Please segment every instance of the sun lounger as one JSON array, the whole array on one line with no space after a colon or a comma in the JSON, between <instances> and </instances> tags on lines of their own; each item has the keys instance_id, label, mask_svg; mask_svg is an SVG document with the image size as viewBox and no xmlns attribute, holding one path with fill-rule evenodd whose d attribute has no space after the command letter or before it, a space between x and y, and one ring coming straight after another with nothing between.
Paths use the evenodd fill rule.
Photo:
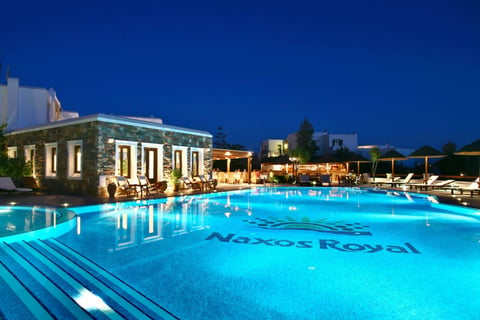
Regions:
<instances>
[{"instance_id":1,"label":"sun lounger","mask_svg":"<svg viewBox=\"0 0 480 320\"><path fill-rule=\"evenodd\" d=\"M0 190L7 191L8 193L15 192L21 192L19 193L28 192L33 192L33 189L29 188L24 188L18 187L16 186L11 178L12 177L0 177Z\"/></svg>"},{"instance_id":2,"label":"sun lounger","mask_svg":"<svg viewBox=\"0 0 480 320\"><path fill-rule=\"evenodd\" d=\"M200 182L195 182L191 181L188 177L182 177L182 181L186 189L201 190L202 190L202 187Z\"/></svg>"},{"instance_id":3,"label":"sun lounger","mask_svg":"<svg viewBox=\"0 0 480 320\"><path fill-rule=\"evenodd\" d=\"M123 176L118 176L116 177L117 183L117 191L120 191L118 192L123 193L128 196L132 194L133 193L136 195L138 195L138 189L135 185L131 185L127 178Z\"/></svg>"},{"instance_id":4,"label":"sun lounger","mask_svg":"<svg viewBox=\"0 0 480 320\"><path fill-rule=\"evenodd\" d=\"M38 178L36 177L30 176L26 176L28 177L22 177L22 179L23 187L32 189L34 194L35 194L40 191L42 191L47 192L51 190L50 188L42 186Z\"/></svg>"},{"instance_id":5,"label":"sun lounger","mask_svg":"<svg viewBox=\"0 0 480 320\"><path fill-rule=\"evenodd\" d=\"M415 186L422 190L428 191L429 188L434 189L441 189L455 182L455 180L451 179L447 179L449 180L442 180L434 182L430 184L418 184Z\"/></svg>"},{"instance_id":6,"label":"sun lounger","mask_svg":"<svg viewBox=\"0 0 480 320\"><path fill-rule=\"evenodd\" d=\"M204 176L206 175L200 175L198 176L201 182L205 189L215 190L217 184L215 180L211 179L208 179Z\"/></svg>"},{"instance_id":7,"label":"sun lounger","mask_svg":"<svg viewBox=\"0 0 480 320\"><path fill-rule=\"evenodd\" d=\"M468 183L457 182L457 183L444 187L443 189L448 190L450 190L451 194L453 195L456 191L461 194L465 192L470 192L471 197L472 196L476 193L480 195L480 186L479 184L480 178L477 178L474 182Z\"/></svg>"},{"instance_id":8,"label":"sun lounger","mask_svg":"<svg viewBox=\"0 0 480 320\"><path fill-rule=\"evenodd\" d=\"M325 174L321 175L321 186L325 185L330 186L331 186L331 178L329 174Z\"/></svg>"},{"instance_id":9,"label":"sun lounger","mask_svg":"<svg viewBox=\"0 0 480 320\"><path fill-rule=\"evenodd\" d=\"M299 177L299 185L309 185L311 184L310 177L309 175L305 174L301 174Z\"/></svg>"},{"instance_id":10,"label":"sun lounger","mask_svg":"<svg viewBox=\"0 0 480 320\"><path fill-rule=\"evenodd\" d=\"M430 176L426 183L415 183L409 184L411 190L414 186L415 188L416 189L420 189L425 188L425 190L435 182L439 177L438 175L434 175Z\"/></svg>"},{"instance_id":11,"label":"sun lounger","mask_svg":"<svg viewBox=\"0 0 480 320\"><path fill-rule=\"evenodd\" d=\"M398 177L395 177L393 181L380 181L376 183L376 185L380 185L384 184L389 185L394 188L398 186L405 185L407 185L411 183L411 179L413 178L414 174L415 173L409 173L403 180Z\"/></svg>"},{"instance_id":12,"label":"sun lounger","mask_svg":"<svg viewBox=\"0 0 480 320\"><path fill-rule=\"evenodd\" d=\"M142 187L142 192L145 191L146 195L150 195L152 192L158 194L159 192L159 190L156 184L151 184L147 177L142 175L137 177L140 187L141 189Z\"/></svg>"}]
</instances>

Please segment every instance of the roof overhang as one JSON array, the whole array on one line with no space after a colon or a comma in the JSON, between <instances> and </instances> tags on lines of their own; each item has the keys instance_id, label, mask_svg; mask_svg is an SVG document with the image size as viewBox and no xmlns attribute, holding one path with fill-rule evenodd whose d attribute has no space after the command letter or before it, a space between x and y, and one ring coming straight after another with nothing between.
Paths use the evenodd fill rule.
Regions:
<instances>
[{"instance_id":1,"label":"roof overhang","mask_svg":"<svg viewBox=\"0 0 480 320\"><path fill-rule=\"evenodd\" d=\"M212 156L213 160L237 159L242 158L251 158L254 152L250 151L238 150L226 149L212 148Z\"/></svg>"}]
</instances>

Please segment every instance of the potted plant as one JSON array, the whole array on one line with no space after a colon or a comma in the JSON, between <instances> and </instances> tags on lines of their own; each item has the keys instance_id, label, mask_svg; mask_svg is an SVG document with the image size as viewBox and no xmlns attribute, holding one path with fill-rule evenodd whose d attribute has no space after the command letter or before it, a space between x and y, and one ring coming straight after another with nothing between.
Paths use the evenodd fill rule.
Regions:
<instances>
[{"instance_id":1,"label":"potted plant","mask_svg":"<svg viewBox=\"0 0 480 320\"><path fill-rule=\"evenodd\" d=\"M174 191L179 191L180 187L180 179L182 176L182 174L180 170L178 169L174 169L170 174L170 182L173 186L174 187Z\"/></svg>"}]
</instances>

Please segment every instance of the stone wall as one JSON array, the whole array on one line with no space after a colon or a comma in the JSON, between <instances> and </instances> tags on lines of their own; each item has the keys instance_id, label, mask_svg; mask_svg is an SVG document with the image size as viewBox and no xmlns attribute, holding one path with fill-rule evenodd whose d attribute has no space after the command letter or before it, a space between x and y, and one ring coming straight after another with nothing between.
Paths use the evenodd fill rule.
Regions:
<instances>
[{"instance_id":1,"label":"stone wall","mask_svg":"<svg viewBox=\"0 0 480 320\"><path fill-rule=\"evenodd\" d=\"M17 146L18 154L24 155L24 145L35 145L35 173L44 186L51 188L55 193L66 194L99 195L106 196L106 189L99 186L100 176L115 176L115 140L137 141L137 168L141 169L141 143L148 143L163 144L163 154L164 174L168 176L172 167L172 145L205 148L204 165L208 174L211 170L212 166L211 150L212 146L212 138L204 136L180 132L160 130L138 126L92 120L93 121L37 130L32 132L10 133L5 135L9 146ZM68 178L68 149L67 142L73 140L82 140L82 175L81 179ZM58 142L57 155L57 177L45 177L45 144Z\"/></svg>"}]
</instances>

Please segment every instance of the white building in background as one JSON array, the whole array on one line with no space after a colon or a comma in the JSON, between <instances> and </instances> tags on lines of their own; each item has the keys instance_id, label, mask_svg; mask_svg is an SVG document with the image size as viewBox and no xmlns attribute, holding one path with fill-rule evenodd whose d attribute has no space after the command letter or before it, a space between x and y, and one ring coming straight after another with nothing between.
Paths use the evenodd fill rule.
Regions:
<instances>
[{"instance_id":1,"label":"white building in background","mask_svg":"<svg viewBox=\"0 0 480 320\"><path fill-rule=\"evenodd\" d=\"M260 151L260 157L262 158L273 157L277 157L288 153L288 144L286 140L280 139L269 139L261 142Z\"/></svg>"},{"instance_id":2,"label":"white building in background","mask_svg":"<svg viewBox=\"0 0 480 320\"><path fill-rule=\"evenodd\" d=\"M346 148L351 151L355 152L357 150L358 146L358 137L357 133L353 133L355 134L328 134L328 151L333 152L334 152L339 149Z\"/></svg>"},{"instance_id":3,"label":"white building in background","mask_svg":"<svg viewBox=\"0 0 480 320\"><path fill-rule=\"evenodd\" d=\"M358 133L350 134L334 134L324 131L322 132L315 132L312 137L316 144L318 148L318 155L328 154L334 152L339 149L343 148L347 148L351 151L356 152L358 145ZM288 135L286 141L288 145L288 149L291 150L295 149L297 146L297 131Z\"/></svg>"},{"instance_id":4,"label":"white building in background","mask_svg":"<svg viewBox=\"0 0 480 320\"><path fill-rule=\"evenodd\" d=\"M80 115L76 112L62 111L60 102L57 97L55 91L51 89L20 86L18 78L8 78L6 84L0 84L0 123L7 123L6 131L9 131L32 126L42 125L56 121L75 118Z\"/></svg>"}]
</instances>

